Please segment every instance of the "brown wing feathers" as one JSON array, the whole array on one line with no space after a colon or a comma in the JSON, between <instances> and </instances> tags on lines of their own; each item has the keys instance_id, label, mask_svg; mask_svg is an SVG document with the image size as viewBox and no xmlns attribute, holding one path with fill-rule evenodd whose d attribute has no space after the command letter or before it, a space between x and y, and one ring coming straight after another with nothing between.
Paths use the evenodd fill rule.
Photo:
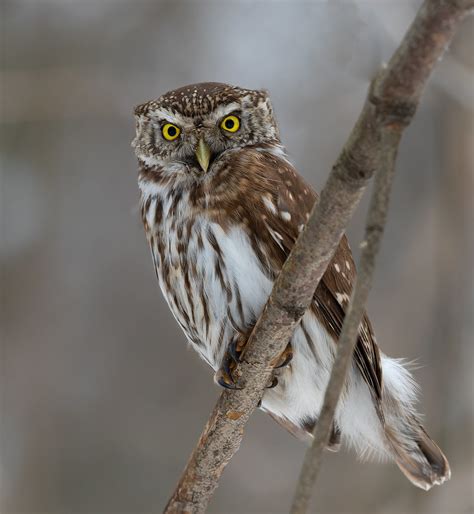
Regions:
<instances>
[{"instance_id":1,"label":"brown wing feathers","mask_svg":"<svg viewBox=\"0 0 474 514\"><path fill-rule=\"evenodd\" d=\"M266 173L261 178L267 182L267 190L262 199L265 215L262 229L266 227L271 236L266 243L272 246L269 252L277 262L278 270L282 266L308 217L317 198L316 194L286 161L268 154L260 154L258 159L263 168L258 171ZM319 320L337 342L340 335L345 314L352 290L352 285L356 275L356 270L347 238L343 236L337 250L322 279L315 293L315 300L311 308ZM366 314L360 328L360 334L354 353L355 362L375 398L381 399L382 377L379 352L369 319ZM273 193L268 193L269 188Z\"/></svg>"}]
</instances>

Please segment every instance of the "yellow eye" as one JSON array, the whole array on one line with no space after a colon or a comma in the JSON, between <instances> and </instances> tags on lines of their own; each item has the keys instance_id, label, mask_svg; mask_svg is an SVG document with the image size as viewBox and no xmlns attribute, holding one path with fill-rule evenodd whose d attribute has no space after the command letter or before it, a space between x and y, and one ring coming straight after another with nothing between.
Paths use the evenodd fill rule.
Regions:
<instances>
[{"instance_id":1,"label":"yellow eye","mask_svg":"<svg viewBox=\"0 0 474 514\"><path fill-rule=\"evenodd\" d=\"M233 115L229 115L222 120L221 124L221 128L226 131L233 133L237 131L238 130L240 126L240 122L239 118Z\"/></svg>"},{"instance_id":2,"label":"yellow eye","mask_svg":"<svg viewBox=\"0 0 474 514\"><path fill-rule=\"evenodd\" d=\"M170 123L166 123L162 128L162 132L163 136L166 140L171 141L175 140L180 135L181 129L178 127Z\"/></svg>"}]
</instances>

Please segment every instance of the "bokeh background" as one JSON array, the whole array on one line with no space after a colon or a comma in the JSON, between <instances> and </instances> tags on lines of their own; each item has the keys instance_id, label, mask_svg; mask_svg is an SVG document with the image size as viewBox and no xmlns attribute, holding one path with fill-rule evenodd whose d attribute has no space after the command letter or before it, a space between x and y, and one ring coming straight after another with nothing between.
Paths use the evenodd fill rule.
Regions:
<instances>
[{"instance_id":1,"label":"bokeh background","mask_svg":"<svg viewBox=\"0 0 474 514\"><path fill-rule=\"evenodd\" d=\"M219 392L206 365L190 350L160 294L137 211L136 163L130 144L134 132L133 106L187 83L216 80L271 91L283 138L298 169L319 190L360 111L370 78L395 48L421 2L409 0L212 2L141 0L3 0L1 4L2 32L1 79L1 320L0 431L1 513L6 514L160 513L197 439ZM390 216L369 308L381 345L387 354L416 361L416 376L422 387L421 405L428 428L450 457L453 480L428 494L411 486L392 464L360 463L350 451L327 455L317 487L314 509L322 513L473 513L473 265L474 19L466 21L430 82L415 120L402 141ZM287 513L305 447L259 411L251 419L241 448L226 470L210 508L211 513ZM350 227L349 236L357 256L367 204L365 199Z\"/></svg>"}]
</instances>

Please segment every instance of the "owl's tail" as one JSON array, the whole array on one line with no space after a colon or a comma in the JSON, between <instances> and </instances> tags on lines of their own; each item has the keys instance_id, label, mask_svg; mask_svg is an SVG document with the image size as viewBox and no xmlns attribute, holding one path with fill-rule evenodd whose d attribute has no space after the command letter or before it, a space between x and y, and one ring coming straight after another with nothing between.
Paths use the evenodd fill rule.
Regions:
<instances>
[{"instance_id":1,"label":"owl's tail","mask_svg":"<svg viewBox=\"0 0 474 514\"><path fill-rule=\"evenodd\" d=\"M415 411L413 403L416 387L408 371L398 362L384 357L382 361L385 378L385 385L383 393L382 406L384 418L383 428L388 445L387 449L393 457L400 469L413 484L425 490L429 490L432 486L441 484L450 477L451 473L448 461L442 451L427 433L421 424ZM411 395L406 393L410 391Z\"/></svg>"},{"instance_id":2,"label":"owl's tail","mask_svg":"<svg viewBox=\"0 0 474 514\"><path fill-rule=\"evenodd\" d=\"M352 386L344 404L339 410L337 422L344 438L358 450L362 457L372 455L392 458L407 478L415 485L425 490L450 478L450 470L448 462L444 454L423 428L415 409L417 387L409 372L400 361L381 355L383 382L382 401L374 401L362 378L356 379L356 372L353 373Z\"/></svg>"},{"instance_id":3,"label":"owl's tail","mask_svg":"<svg viewBox=\"0 0 474 514\"><path fill-rule=\"evenodd\" d=\"M390 444L393 456L399 468L413 484L425 490L429 490L434 485L439 485L450 478L451 474L449 464L445 456L441 450L414 417L410 422L406 423L401 427L385 426L385 433Z\"/></svg>"}]
</instances>

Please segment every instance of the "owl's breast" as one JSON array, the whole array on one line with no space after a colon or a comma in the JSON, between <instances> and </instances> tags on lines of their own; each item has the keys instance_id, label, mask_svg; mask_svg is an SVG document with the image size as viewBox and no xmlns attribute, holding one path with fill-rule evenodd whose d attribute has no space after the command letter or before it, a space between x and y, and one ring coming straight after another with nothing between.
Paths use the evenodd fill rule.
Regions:
<instances>
[{"instance_id":1,"label":"owl's breast","mask_svg":"<svg viewBox=\"0 0 474 514\"><path fill-rule=\"evenodd\" d=\"M223 227L204 212L197 214L186 207L187 198L183 195L181 202L173 207L165 198L155 197L145 202L144 223L161 289L170 309L193 346L212 367L217 368L227 345L236 333L246 333L258 317L271 291L273 281L264 271L247 232L238 224Z\"/></svg>"}]
</instances>

